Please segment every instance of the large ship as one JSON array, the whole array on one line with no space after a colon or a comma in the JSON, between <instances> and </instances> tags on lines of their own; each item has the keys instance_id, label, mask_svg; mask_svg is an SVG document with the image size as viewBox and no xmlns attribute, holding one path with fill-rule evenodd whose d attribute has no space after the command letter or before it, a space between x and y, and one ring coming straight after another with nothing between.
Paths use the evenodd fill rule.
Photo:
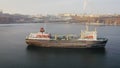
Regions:
<instances>
[{"instance_id":1,"label":"large ship","mask_svg":"<svg viewBox=\"0 0 120 68\"><path fill-rule=\"evenodd\" d=\"M57 35L59 34L55 35L52 35L48 33L45 33L45 32L44 28L40 28L40 32L34 33L30 33L26 38L26 43L30 46L46 47L63 48L101 48L105 47L106 44L108 40L107 38L97 38L97 33L96 29L92 31L90 31L88 30L88 26L85 27L87 28L83 31L82 29L80 33L81 33L80 36L70 35L71 34L67 35Z\"/></svg>"}]
</instances>

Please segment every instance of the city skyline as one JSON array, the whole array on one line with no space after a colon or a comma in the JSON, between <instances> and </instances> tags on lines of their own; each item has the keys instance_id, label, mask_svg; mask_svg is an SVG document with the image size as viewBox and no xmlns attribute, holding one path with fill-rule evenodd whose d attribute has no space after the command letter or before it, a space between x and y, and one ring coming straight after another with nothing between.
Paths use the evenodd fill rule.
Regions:
<instances>
[{"instance_id":1,"label":"city skyline","mask_svg":"<svg viewBox=\"0 0 120 68\"><path fill-rule=\"evenodd\" d=\"M5 12L7 13L16 14L14 13L27 14L31 15L36 14L51 14L66 13L74 13L78 14L87 13L93 14L91 13L96 14L120 14L119 8L120 4L119 5L120 1L120 0L106 0L102 1L98 0L86 0L86 8L87 9L83 10L84 8L83 4L85 3L83 1L85 0L0 0L0 9Z\"/></svg>"}]
</instances>

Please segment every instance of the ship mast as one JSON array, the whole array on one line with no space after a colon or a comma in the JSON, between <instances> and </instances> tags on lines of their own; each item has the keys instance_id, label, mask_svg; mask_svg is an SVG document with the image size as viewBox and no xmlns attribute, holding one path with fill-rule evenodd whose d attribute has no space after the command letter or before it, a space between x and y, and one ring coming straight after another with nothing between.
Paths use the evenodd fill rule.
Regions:
<instances>
[{"instance_id":1,"label":"ship mast","mask_svg":"<svg viewBox=\"0 0 120 68\"><path fill-rule=\"evenodd\" d=\"M87 4L87 0L84 0L83 3L83 8L84 14L83 17L85 14ZM89 29L86 21L86 31L90 30Z\"/></svg>"},{"instance_id":2,"label":"ship mast","mask_svg":"<svg viewBox=\"0 0 120 68\"><path fill-rule=\"evenodd\" d=\"M86 23L86 31L89 31L88 25Z\"/></svg>"}]
</instances>

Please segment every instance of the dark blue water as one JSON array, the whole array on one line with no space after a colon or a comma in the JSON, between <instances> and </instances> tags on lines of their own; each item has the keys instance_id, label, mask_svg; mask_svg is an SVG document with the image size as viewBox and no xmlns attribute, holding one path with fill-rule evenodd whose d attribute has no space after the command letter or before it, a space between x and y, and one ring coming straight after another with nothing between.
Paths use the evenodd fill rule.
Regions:
<instances>
[{"instance_id":1,"label":"dark blue water","mask_svg":"<svg viewBox=\"0 0 120 68\"><path fill-rule=\"evenodd\" d=\"M41 26L46 27L46 31L51 33L52 34L68 34L66 33L72 34L70 33L79 35L81 29L84 29L84 26L79 24L51 24L47 23L49 24L0 24L0 68L120 68L120 26L96 26L98 32L98 36L101 37L105 37L109 39L109 40L105 48L101 49L68 49L50 48L44 48L32 47L28 47L26 43L25 42L25 37L31 32L38 32ZM93 27L95 26L90 26L91 29L95 28Z\"/></svg>"}]
</instances>

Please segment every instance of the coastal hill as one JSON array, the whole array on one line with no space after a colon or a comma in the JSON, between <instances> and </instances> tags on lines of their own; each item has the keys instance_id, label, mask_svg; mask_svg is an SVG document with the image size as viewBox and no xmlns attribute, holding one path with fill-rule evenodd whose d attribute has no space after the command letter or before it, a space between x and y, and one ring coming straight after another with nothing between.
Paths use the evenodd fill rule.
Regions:
<instances>
[{"instance_id":1,"label":"coastal hill","mask_svg":"<svg viewBox=\"0 0 120 68\"><path fill-rule=\"evenodd\" d=\"M81 23L83 24L87 22L88 23L92 24L92 23L96 24L100 24L113 25L120 25L120 16L119 14L107 15L109 14L103 15L86 15L80 14L82 15L75 14L71 14L67 13L55 15L43 15L45 16L41 15L36 15L32 16L34 15L29 15L15 14L3 13L1 10L0 15L0 24L4 24L17 23L62 23L60 22L65 23Z\"/></svg>"},{"instance_id":2,"label":"coastal hill","mask_svg":"<svg viewBox=\"0 0 120 68\"><path fill-rule=\"evenodd\" d=\"M0 24L4 24L17 23L27 23L32 21L33 19L28 16L30 15L26 15L16 14L12 14L0 12Z\"/></svg>"}]
</instances>

